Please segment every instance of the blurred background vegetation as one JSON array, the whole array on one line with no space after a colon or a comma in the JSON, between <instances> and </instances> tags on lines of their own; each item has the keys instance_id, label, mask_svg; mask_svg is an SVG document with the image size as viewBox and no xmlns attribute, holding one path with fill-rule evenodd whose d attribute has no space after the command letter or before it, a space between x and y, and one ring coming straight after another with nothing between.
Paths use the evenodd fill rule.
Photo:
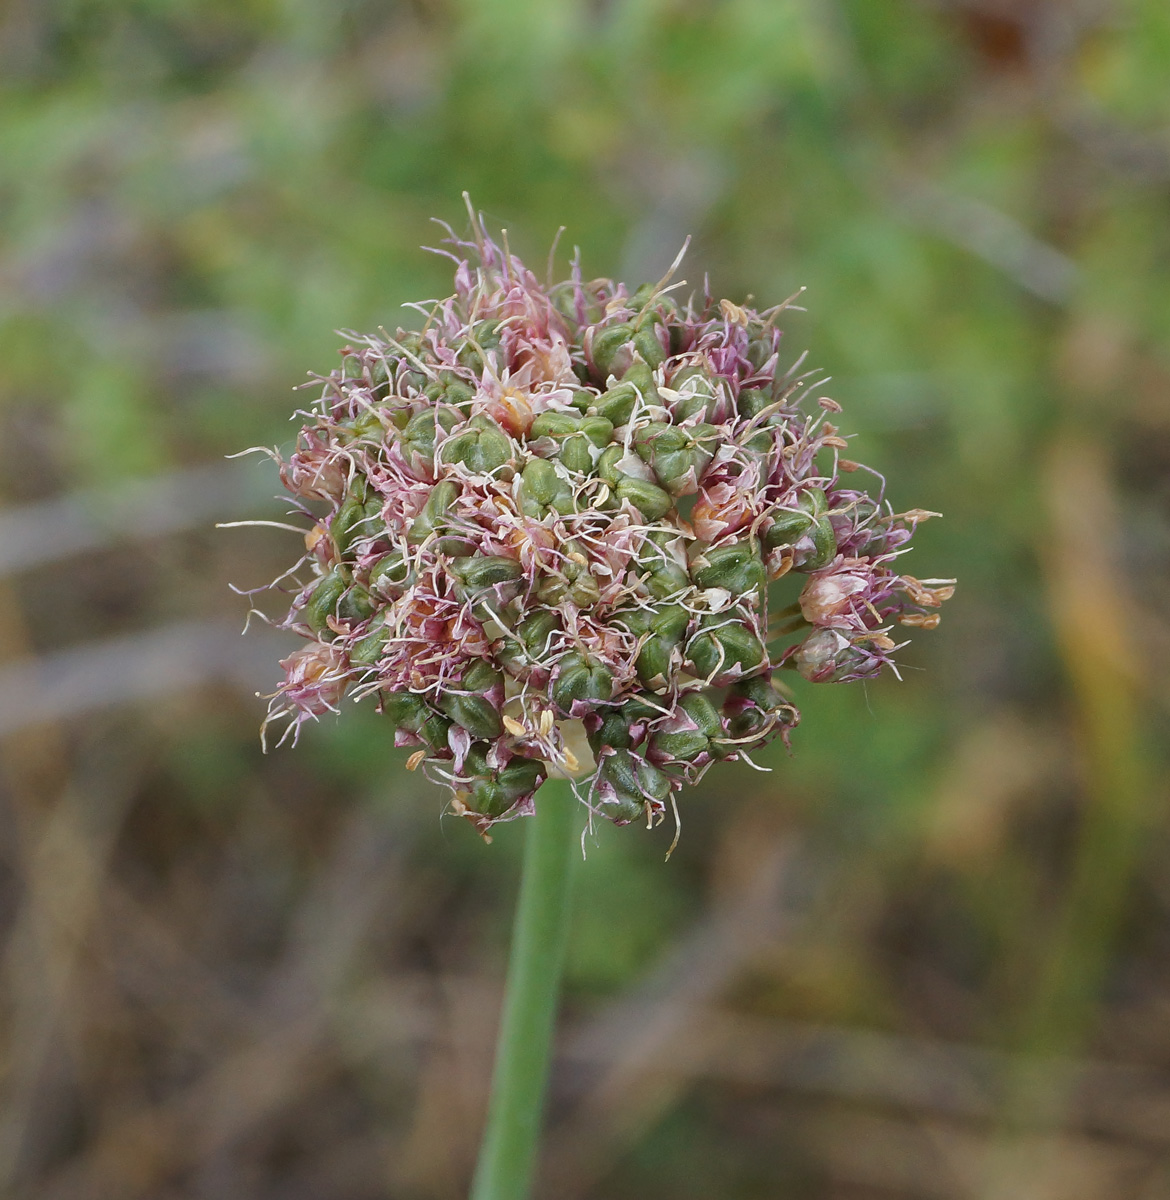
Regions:
<instances>
[{"instance_id":1,"label":"blurred background vegetation","mask_svg":"<svg viewBox=\"0 0 1170 1200\"><path fill-rule=\"evenodd\" d=\"M464 1195L481 1127L521 829L484 846L403 763L379 717L358 707L309 731L298 748L261 755L256 732L288 640L261 628L238 638L247 602L227 589L265 584L296 557L295 537L269 528L213 530L215 520L282 517L271 464L223 457L251 444L289 444L294 385L336 363L336 329L398 324L401 303L450 291L431 216L463 228L462 189L537 267L561 224L591 273L657 279L689 232L687 279L768 305L806 285L807 314L790 314L785 344L831 372L852 454L886 473L894 506L944 510L917 538L910 571L961 579L938 632L916 636L901 682L805 689L792 758L774 746L767 775L723 767L685 799L681 848L663 865L672 830L602 829L579 871L576 922L541 1196L556 1200L1170 1197L1170 841L1166 819L1170 513L1170 6L1153 0L10 0L0 11L0 904L3 986L0 1194L32 1200L452 1198Z\"/></svg>"}]
</instances>

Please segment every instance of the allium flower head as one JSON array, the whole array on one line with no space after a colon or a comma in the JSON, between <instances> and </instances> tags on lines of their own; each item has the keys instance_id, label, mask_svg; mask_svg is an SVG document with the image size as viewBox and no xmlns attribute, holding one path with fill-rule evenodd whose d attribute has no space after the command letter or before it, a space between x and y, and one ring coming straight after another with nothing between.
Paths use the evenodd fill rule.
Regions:
<instances>
[{"instance_id":1,"label":"allium flower head","mask_svg":"<svg viewBox=\"0 0 1170 1200\"><path fill-rule=\"evenodd\" d=\"M344 693L373 698L418 766L453 790L452 806L485 833L492 824L532 812L534 793L550 772L570 775L589 808L618 822L661 819L676 792L718 760L745 759L775 736L786 738L800 715L774 676L788 668L815 682L868 679L892 661L895 625L932 627L951 582L915 580L894 568L924 511L894 514L886 502L845 480L859 470L832 420L840 406L816 395L816 377L781 361L778 307L759 312L705 295L680 302L666 282L631 289L610 279L583 280L578 261L566 282L547 286L487 237L473 214L471 243L450 235L456 292L442 301L420 305L422 328L349 338L280 475L311 524L300 569L304 579L282 624L310 641L288 658L268 719L285 718L293 735L305 720L336 709ZM581 764L587 741L595 766Z\"/></svg>"}]
</instances>

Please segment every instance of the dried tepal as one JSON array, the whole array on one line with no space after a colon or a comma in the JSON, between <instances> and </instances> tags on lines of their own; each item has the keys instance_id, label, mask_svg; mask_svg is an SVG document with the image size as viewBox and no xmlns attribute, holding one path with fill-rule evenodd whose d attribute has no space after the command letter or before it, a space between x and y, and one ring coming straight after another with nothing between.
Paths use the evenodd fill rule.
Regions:
<instances>
[{"instance_id":1,"label":"dried tepal","mask_svg":"<svg viewBox=\"0 0 1170 1200\"><path fill-rule=\"evenodd\" d=\"M575 261L570 280L544 286L517 258L491 241L473 214L471 242L452 237L456 292L445 300L420 306L421 329L349 338L280 475L310 524L301 585L282 624L308 641L290 656L268 719L288 719L288 731L337 707L345 694L373 697L417 765L452 789L452 807L480 829L533 812L535 792L550 773L576 776L575 789L592 811L620 823L660 820L679 789L718 760L745 759L777 734L786 738L800 716L775 674L790 667L812 683L868 679L892 661L895 625L932 627L951 582L917 580L894 569L924 511L894 514L885 500L844 481L858 470L832 418L840 410L795 363L783 366L777 320L785 305L759 312L705 295L681 301L667 282L630 289L609 279L584 280ZM581 763L586 738L596 767Z\"/></svg>"}]
</instances>

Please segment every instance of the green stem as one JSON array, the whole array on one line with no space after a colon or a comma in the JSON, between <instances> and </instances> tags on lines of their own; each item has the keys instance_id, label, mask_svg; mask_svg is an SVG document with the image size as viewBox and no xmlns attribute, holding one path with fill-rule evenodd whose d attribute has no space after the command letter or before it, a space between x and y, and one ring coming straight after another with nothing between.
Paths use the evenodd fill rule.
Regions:
<instances>
[{"instance_id":1,"label":"green stem","mask_svg":"<svg viewBox=\"0 0 1170 1200\"><path fill-rule=\"evenodd\" d=\"M550 780L537 792L535 816L524 822L528 828L487 1123L470 1200L525 1200L529 1193L542 1122L551 1043L570 914L569 897L577 807L567 782Z\"/></svg>"}]
</instances>

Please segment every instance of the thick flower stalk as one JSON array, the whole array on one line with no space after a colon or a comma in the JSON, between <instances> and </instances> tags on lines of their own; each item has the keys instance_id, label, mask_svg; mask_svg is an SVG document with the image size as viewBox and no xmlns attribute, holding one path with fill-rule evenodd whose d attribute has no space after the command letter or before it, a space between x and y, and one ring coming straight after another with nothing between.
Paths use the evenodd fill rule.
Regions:
<instances>
[{"instance_id":1,"label":"thick flower stalk","mask_svg":"<svg viewBox=\"0 0 1170 1200\"><path fill-rule=\"evenodd\" d=\"M787 737L800 715L776 675L789 668L815 683L869 678L891 663L898 626L932 627L952 585L901 574L895 566L924 511L894 514L882 496L861 490L834 419L840 406L816 394L816 377L782 363L778 319L785 305L759 312L707 295L680 303L665 282L632 290L610 279L584 280L576 261L570 280L547 287L473 220L474 241L452 238L455 294L419 308L422 328L350 338L280 475L313 525L306 536L308 573L283 624L308 642L289 657L268 720L287 718L289 731L338 706L344 694L373 697L416 766L452 788L452 806L485 834L494 823L533 812L533 794L550 773L577 775L576 790L591 810L618 823L661 820L678 790L721 760L745 759L775 736ZM595 765L581 764L587 742Z\"/></svg>"}]
</instances>

